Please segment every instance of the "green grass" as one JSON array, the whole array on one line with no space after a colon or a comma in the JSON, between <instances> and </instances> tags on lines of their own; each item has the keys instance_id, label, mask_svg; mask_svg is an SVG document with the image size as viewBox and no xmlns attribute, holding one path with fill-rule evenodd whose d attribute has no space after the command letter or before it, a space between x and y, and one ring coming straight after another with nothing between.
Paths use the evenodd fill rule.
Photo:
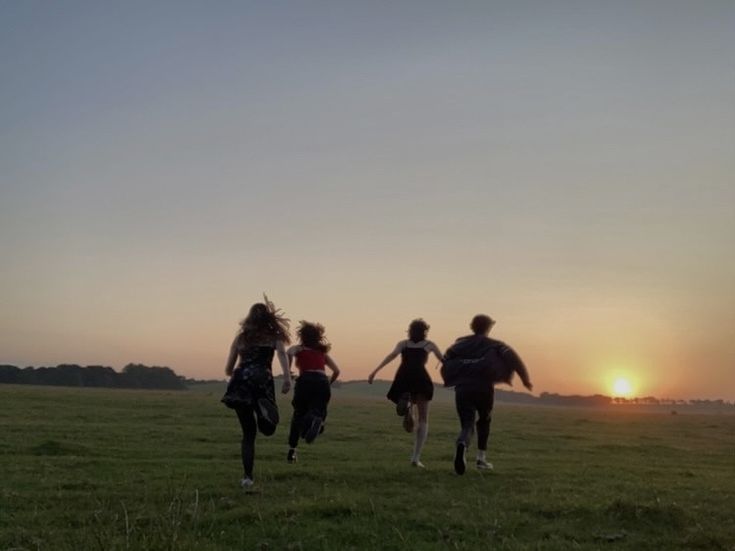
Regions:
<instances>
[{"instance_id":1,"label":"green grass","mask_svg":"<svg viewBox=\"0 0 735 551\"><path fill-rule=\"evenodd\" d=\"M457 423L450 402L439 399L432 409L424 472L409 467L411 436L401 431L399 420L387 401L334 394L326 433L312 446L302 445L298 465L285 463L285 422L272 438L257 437L255 491L240 491L239 428L233 412L219 404L221 389L209 387L187 392L167 392L0 386L0 549L449 549L735 549L735 415L673 415L496 405L490 455L496 472L484 475L470 468L464 477L453 475L451 462ZM282 401L282 417L290 416L290 405Z\"/></svg>"}]
</instances>

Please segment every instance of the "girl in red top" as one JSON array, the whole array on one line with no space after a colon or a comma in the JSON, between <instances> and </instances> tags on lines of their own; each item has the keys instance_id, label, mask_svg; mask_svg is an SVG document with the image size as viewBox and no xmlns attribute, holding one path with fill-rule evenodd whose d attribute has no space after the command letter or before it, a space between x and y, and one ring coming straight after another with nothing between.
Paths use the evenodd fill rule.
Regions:
<instances>
[{"instance_id":1,"label":"girl in red top","mask_svg":"<svg viewBox=\"0 0 735 551\"><path fill-rule=\"evenodd\" d=\"M301 321L297 333L300 343L290 348L287 352L290 365L295 358L299 374L295 387L292 403L294 409L292 418L288 443L289 447L287 462L292 463L297 461L296 450L300 436L309 444L323 431L323 424L327 415L327 405L331 397L330 385L336 380L340 372L339 368L328 354L331 347L324 337L324 327L319 324ZM331 378L327 377L325 367L332 371Z\"/></svg>"}]
</instances>

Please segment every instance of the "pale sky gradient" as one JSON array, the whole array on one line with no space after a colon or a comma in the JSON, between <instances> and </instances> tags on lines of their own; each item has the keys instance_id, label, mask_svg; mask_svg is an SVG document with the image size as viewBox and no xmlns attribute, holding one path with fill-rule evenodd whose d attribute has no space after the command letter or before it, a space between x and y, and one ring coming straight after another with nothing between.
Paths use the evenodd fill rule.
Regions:
<instances>
[{"instance_id":1,"label":"pale sky gradient","mask_svg":"<svg viewBox=\"0 0 735 551\"><path fill-rule=\"evenodd\" d=\"M611 378L627 375L640 396L735 398L735 5L734 1L509 2L51 2L7 0L0 9L0 363L27 365L140 363L166 365L189 377L220 377L237 322L264 289L291 318L322 321L347 379L363 378L402 337L411 318L422 316L432 325L431 336L443 349L464 332L472 315L484 311L499 320L493 333L516 348L527 363L539 392L610 393ZM395 363L380 375L393 376Z\"/></svg>"}]
</instances>

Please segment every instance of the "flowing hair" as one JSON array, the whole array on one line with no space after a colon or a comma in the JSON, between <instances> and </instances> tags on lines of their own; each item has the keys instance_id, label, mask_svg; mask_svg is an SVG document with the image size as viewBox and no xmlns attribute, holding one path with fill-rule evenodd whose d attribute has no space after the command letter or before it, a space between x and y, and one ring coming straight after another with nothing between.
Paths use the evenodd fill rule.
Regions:
<instances>
[{"instance_id":1,"label":"flowing hair","mask_svg":"<svg viewBox=\"0 0 735 551\"><path fill-rule=\"evenodd\" d=\"M317 350L325 354L328 353L331 348L331 344L325 339L325 329L321 324L308 322L301 320L297 332L298 337L302 345L308 348Z\"/></svg>"},{"instance_id":2,"label":"flowing hair","mask_svg":"<svg viewBox=\"0 0 735 551\"><path fill-rule=\"evenodd\" d=\"M417 343L425 339L426 339L427 334L430 327L423 319L419 318L415 319L410 323L408 331L409 338L412 342Z\"/></svg>"},{"instance_id":3,"label":"flowing hair","mask_svg":"<svg viewBox=\"0 0 735 551\"><path fill-rule=\"evenodd\" d=\"M240 322L240 331L238 337L239 343L242 347L246 347L256 344L273 341L282 341L287 344L290 343L289 328L290 324L290 320L284 317L283 312L274 305L264 293L264 303L253 303L246 318Z\"/></svg>"}]
</instances>

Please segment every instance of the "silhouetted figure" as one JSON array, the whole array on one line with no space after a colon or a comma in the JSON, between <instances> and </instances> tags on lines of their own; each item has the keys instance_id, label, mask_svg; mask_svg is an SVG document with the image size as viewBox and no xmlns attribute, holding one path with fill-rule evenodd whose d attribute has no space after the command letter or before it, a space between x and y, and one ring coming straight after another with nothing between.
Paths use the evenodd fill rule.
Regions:
<instances>
[{"instance_id":1,"label":"silhouetted figure","mask_svg":"<svg viewBox=\"0 0 735 551\"><path fill-rule=\"evenodd\" d=\"M274 354L277 354L284 376L282 392L287 394L291 385L291 381L285 345L289 343L288 322L266 297L265 303L256 303L251 307L248 315L241 323L241 330L232 343L225 370L230 379L222 402L236 411L242 430L241 452L244 475L240 485L246 489L253 485L254 447L257 430L267 436L274 434L279 419L271 367ZM239 356L239 365L235 367Z\"/></svg>"},{"instance_id":2,"label":"silhouetted figure","mask_svg":"<svg viewBox=\"0 0 735 551\"><path fill-rule=\"evenodd\" d=\"M463 474L466 470L466 451L469 446L473 430L477 429L477 442L478 450L476 464L478 469L493 469L492 464L486 461L486 453L490 430L491 414L494 403L494 384L498 382L510 382L513 374L517 372L527 390L532 390L532 385L526 368L516 353L503 342L489 338L487 335L495 323L489 316L480 314L474 317L470 325L473 334L459 339L447 350L442 371L446 386L455 386L455 403L461 426L461 430L456 443L454 467L457 474Z\"/></svg>"},{"instance_id":3,"label":"silhouetted figure","mask_svg":"<svg viewBox=\"0 0 735 551\"><path fill-rule=\"evenodd\" d=\"M368 377L368 381L371 385L377 373L400 354L401 362L388 393L387 398L396 404L396 413L403 418L403 427L408 432L412 432L414 428L413 404L416 405L418 416L416 431L414 450L411 460L413 466L424 468L420 460L421 451L428 435L428 415L429 403L433 397L434 385L425 367L429 353L433 353L442 362L442 353L437 346L426 338L430 326L422 318L411 321L408 331L409 338L398 343L394 349L376 368Z\"/></svg>"},{"instance_id":4,"label":"silhouetted figure","mask_svg":"<svg viewBox=\"0 0 735 551\"><path fill-rule=\"evenodd\" d=\"M292 464L297 461L296 449L301 436L308 443L312 443L323 430L327 414L327 406L331 396L330 385L338 378L340 371L337 365L328 353L331 347L324 336L324 327L319 324L301 321L297 333L300 343L287 350L289 365L295 359L299 374L295 385L292 403L293 411L288 442L289 446L287 461ZM327 377L325 367L332 371L331 379Z\"/></svg>"}]
</instances>

